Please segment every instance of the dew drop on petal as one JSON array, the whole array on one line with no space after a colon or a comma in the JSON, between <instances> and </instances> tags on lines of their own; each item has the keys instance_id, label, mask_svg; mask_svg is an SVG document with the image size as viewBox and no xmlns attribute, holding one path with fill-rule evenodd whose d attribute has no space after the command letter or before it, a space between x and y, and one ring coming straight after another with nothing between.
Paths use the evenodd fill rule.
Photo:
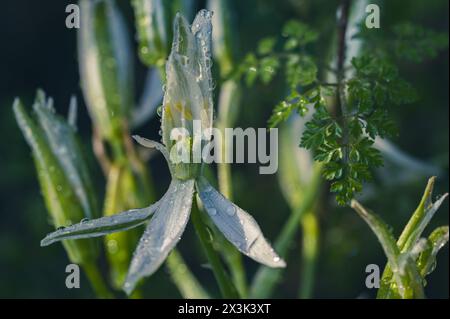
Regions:
<instances>
[{"instance_id":1,"label":"dew drop on petal","mask_svg":"<svg viewBox=\"0 0 450 319\"><path fill-rule=\"evenodd\" d=\"M235 214L236 210L234 206L230 206L226 209L226 213L230 216L233 216Z\"/></svg>"}]
</instances>

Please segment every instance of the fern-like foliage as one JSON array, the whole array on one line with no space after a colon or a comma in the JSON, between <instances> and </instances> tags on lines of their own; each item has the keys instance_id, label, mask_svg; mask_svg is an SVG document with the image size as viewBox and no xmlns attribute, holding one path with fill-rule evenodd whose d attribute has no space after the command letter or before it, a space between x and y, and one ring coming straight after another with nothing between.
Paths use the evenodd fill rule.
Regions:
<instances>
[{"instance_id":1,"label":"fern-like foliage","mask_svg":"<svg viewBox=\"0 0 450 319\"><path fill-rule=\"evenodd\" d=\"M388 39L388 43L380 44L377 49L363 50L361 54L353 58L349 67L351 72L343 72L352 76L346 77L329 67L339 80L334 83L326 83L318 80L319 65L312 55L307 53L309 49L319 38L317 32L299 21L288 21L282 31L282 43L277 43L277 37L269 37L261 40L255 53L249 53L242 62L237 75L245 80L246 84L252 86L258 78L264 84L269 83L279 71L283 71L288 93L274 108L273 113L267 123L270 128L277 127L294 113L304 116L311 110L313 113L300 140L300 146L312 151L316 161L324 163L323 175L331 184L330 191L336 194L336 199L339 205L346 205L363 187L363 183L372 179L372 169L384 165L381 153L372 146L377 137L385 138L397 135L396 126L389 114L389 109L394 106L412 103L417 99L416 93L410 84L401 77L397 66L390 57L403 57L410 61L419 62L427 58L435 57L439 51L448 45L443 36L430 30L405 24L397 26L391 32L394 38ZM373 35L368 35L367 31L361 31L357 37L368 37L375 41Z\"/></svg>"}]
</instances>

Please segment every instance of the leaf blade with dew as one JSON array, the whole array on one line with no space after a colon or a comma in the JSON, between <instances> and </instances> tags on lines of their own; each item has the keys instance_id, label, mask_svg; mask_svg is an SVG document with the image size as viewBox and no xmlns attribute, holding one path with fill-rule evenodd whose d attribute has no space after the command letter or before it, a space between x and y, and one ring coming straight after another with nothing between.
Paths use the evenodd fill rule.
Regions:
<instances>
[{"instance_id":1,"label":"leaf blade with dew","mask_svg":"<svg viewBox=\"0 0 450 319\"><path fill-rule=\"evenodd\" d=\"M449 239L449 226L442 226L435 229L428 238L427 241L428 246L419 256L417 262L420 274L424 279L428 275L434 270L436 262L436 258L439 251L448 243Z\"/></svg>"},{"instance_id":2,"label":"leaf blade with dew","mask_svg":"<svg viewBox=\"0 0 450 319\"><path fill-rule=\"evenodd\" d=\"M386 224L377 216L368 211L359 203L355 200L351 200L351 206L369 226L375 234L383 249L394 274L394 278L399 290L399 292L402 298L407 298L415 296L423 296L421 281L418 285L414 283L418 278L411 278L411 268L417 270L415 263L414 264L410 258L404 258L404 260L400 260L400 250L393 235ZM410 291L412 286L415 291Z\"/></svg>"},{"instance_id":3,"label":"leaf blade with dew","mask_svg":"<svg viewBox=\"0 0 450 319\"><path fill-rule=\"evenodd\" d=\"M173 179L168 190L162 199L156 212L141 238L139 243L135 251L123 289L128 294L130 294L139 280L144 277L148 276L155 272L164 261L170 252L176 245L181 237L189 218L192 203L194 184L194 179L183 181L177 179Z\"/></svg>"},{"instance_id":4,"label":"leaf blade with dew","mask_svg":"<svg viewBox=\"0 0 450 319\"><path fill-rule=\"evenodd\" d=\"M103 217L88 221L82 221L79 223L56 231L47 235L41 242L41 246L46 246L59 241L69 239L76 239L96 237L102 236L110 233L122 231L137 227L145 222L149 219L159 206L159 202L158 202L148 207L141 209L134 209L110 216Z\"/></svg>"},{"instance_id":5,"label":"leaf blade with dew","mask_svg":"<svg viewBox=\"0 0 450 319\"><path fill-rule=\"evenodd\" d=\"M252 216L228 200L208 183L205 178L200 177L197 183L197 188L202 202L206 211L215 224L224 235L239 251L258 262L269 267L280 268L285 267L285 263L275 252L271 246L264 237L259 226Z\"/></svg>"}]
</instances>

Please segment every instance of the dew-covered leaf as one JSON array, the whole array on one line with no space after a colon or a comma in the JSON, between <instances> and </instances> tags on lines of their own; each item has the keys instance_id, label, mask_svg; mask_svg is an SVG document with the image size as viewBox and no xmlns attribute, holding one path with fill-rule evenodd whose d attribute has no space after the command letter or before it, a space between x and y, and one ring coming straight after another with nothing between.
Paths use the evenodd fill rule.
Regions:
<instances>
[{"instance_id":1,"label":"dew-covered leaf","mask_svg":"<svg viewBox=\"0 0 450 319\"><path fill-rule=\"evenodd\" d=\"M285 263L276 253L264 237L259 226L252 216L228 200L208 183L205 178L200 177L197 183L198 192L205 209L215 224L228 240L241 252L258 262L270 267L285 267Z\"/></svg>"},{"instance_id":2,"label":"dew-covered leaf","mask_svg":"<svg viewBox=\"0 0 450 319\"><path fill-rule=\"evenodd\" d=\"M193 195L194 183L194 179L183 181L177 179L173 179L169 188L165 195L160 201L159 206L154 216L148 225L135 251L123 289L129 294L133 291L134 287L141 278L148 276L155 272L164 261L170 252L176 245L180 239L190 215Z\"/></svg>"}]
</instances>

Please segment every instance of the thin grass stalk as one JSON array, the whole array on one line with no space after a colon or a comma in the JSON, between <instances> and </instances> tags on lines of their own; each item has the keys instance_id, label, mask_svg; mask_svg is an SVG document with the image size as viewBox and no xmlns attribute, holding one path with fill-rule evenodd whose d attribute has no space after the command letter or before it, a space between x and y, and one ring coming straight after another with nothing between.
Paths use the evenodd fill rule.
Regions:
<instances>
[{"instance_id":1,"label":"thin grass stalk","mask_svg":"<svg viewBox=\"0 0 450 319\"><path fill-rule=\"evenodd\" d=\"M232 126L233 118L229 112L233 109L238 108L239 98L239 85L232 80L229 80L223 84L221 88L218 109L220 110L217 128L222 132L222 136L225 136L225 129ZM238 250L226 242L223 246L224 248L226 261L230 269L233 281L240 295L245 298L248 294L248 289L247 278L241 255ZM222 161L217 164L218 182L219 191L229 200L233 202L233 190L231 169L231 165L225 160L231 148L230 142L226 138L224 143L222 143L221 157Z\"/></svg>"},{"instance_id":2,"label":"thin grass stalk","mask_svg":"<svg viewBox=\"0 0 450 319\"><path fill-rule=\"evenodd\" d=\"M318 219L314 210L307 212L301 220L301 224L303 236L302 253L302 267L300 275L301 280L299 292L299 299L307 299L312 298L313 294L315 279L316 269L319 247L319 230Z\"/></svg>"},{"instance_id":3,"label":"thin grass stalk","mask_svg":"<svg viewBox=\"0 0 450 319\"><path fill-rule=\"evenodd\" d=\"M219 255L213 246L212 242L213 238L211 233L202 219L201 213L198 207L193 207L192 210L191 216L193 224L201 244L203 248L207 258L212 268L215 277L219 287L222 297L227 299L232 298L234 299L239 297L238 293L232 282L229 277L220 259Z\"/></svg>"}]
</instances>

